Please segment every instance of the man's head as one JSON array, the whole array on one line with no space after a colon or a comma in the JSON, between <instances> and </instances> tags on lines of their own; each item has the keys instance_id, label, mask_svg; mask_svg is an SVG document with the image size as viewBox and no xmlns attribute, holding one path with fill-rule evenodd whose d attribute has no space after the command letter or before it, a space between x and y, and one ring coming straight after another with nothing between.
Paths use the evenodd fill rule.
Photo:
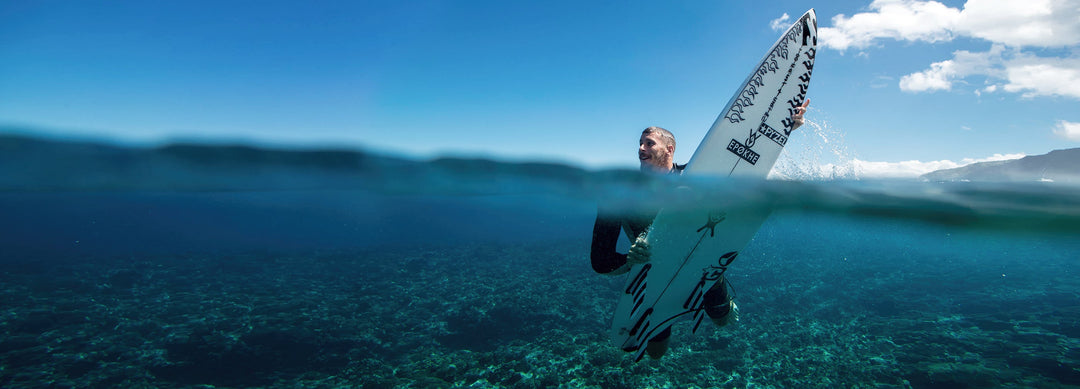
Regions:
<instances>
[{"instance_id":1,"label":"man's head","mask_svg":"<svg viewBox=\"0 0 1080 389\"><path fill-rule=\"evenodd\" d=\"M639 142L639 147L638 151L641 171L647 171L668 172L673 168L673 158L676 144L673 134L668 130L658 127L648 127L642 133Z\"/></svg>"}]
</instances>

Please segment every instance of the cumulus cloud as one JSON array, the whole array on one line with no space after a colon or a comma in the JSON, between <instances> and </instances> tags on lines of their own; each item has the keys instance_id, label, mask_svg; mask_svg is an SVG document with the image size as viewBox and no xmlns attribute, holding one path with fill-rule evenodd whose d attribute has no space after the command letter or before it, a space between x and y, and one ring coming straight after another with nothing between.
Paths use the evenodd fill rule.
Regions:
<instances>
[{"instance_id":1,"label":"cumulus cloud","mask_svg":"<svg viewBox=\"0 0 1080 389\"><path fill-rule=\"evenodd\" d=\"M934 63L928 69L901 77L900 84L901 90L909 92L921 92L939 90L950 90L954 81L971 76L985 76L991 84L983 88L983 92L992 93L1000 89L1012 93L1021 93L1023 98L1031 98L1039 96L1058 96L1080 98L1080 58L1054 58L1040 57L1022 52L1017 49L1006 49L1001 45L995 45L990 51L982 53L974 53L966 51L955 51L953 59Z\"/></svg>"},{"instance_id":2,"label":"cumulus cloud","mask_svg":"<svg viewBox=\"0 0 1080 389\"><path fill-rule=\"evenodd\" d=\"M902 0L875 0L868 7L869 11L849 16L841 14L832 18L833 26L818 29L822 46L840 50L871 47L879 39L889 39L913 42L930 42L948 41L960 36L974 37L1010 46L1063 47L1080 43L1080 23L1076 20L1080 9L1076 0L968 0L962 9L952 8L936 1Z\"/></svg>"},{"instance_id":3,"label":"cumulus cloud","mask_svg":"<svg viewBox=\"0 0 1080 389\"><path fill-rule=\"evenodd\" d=\"M1026 156L1023 154L997 154L984 158L966 158L959 161L944 160L932 161L921 161L915 160L896 162L878 162L855 159L852 162L856 176L860 178L914 178L937 170L957 168L974 163L1017 159Z\"/></svg>"},{"instance_id":4,"label":"cumulus cloud","mask_svg":"<svg viewBox=\"0 0 1080 389\"><path fill-rule=\"evenodd\" d=\"M778 167L769 173L769 179L827 179L906 179L917 178L925 174L942 169L949 169L961 167L975 163L995 161L1011 160L1023 158L1026 154L996 154L985 158L965 158L958 161L947 160L925 161L914 160L895 162L867 161L856 158L840 163L814 164L795 166L778 163ZM1080 132L1080 128L1075 129Z\"/></svg>"},{"instance_id":5,"label":"cumulus cloud","mask_svg":"<svg viewBox=\"0 0 1080 389\"><path fill-rule=\"evenodd\" d=\"M952 31L960 15L960 11L935 1L883 0L875 0L868 7L872 12L859 13L850 17L840 14L832 18L833 27L823 27L819 29L819 36L822 46L840 50L851 48L865 48L871 46L875 40L885 38L899 40L933 42L951 40L953 36Z\"/></svg>"},{"instance_id":6,"label":"cumulus cloud","mask_svg":"<svg viewBox=\"0 0 1080 389\"><path fill-rule=\"evenodd\" d=\"M1062 96L1080 98L1080 59L1068 59L1025 57L1006 63L1005 70L1007 82L1003 87L1005 91L1023 93L1023 97L1029 98L1037 96Z\"/></svg>"},{"instance_id":7,"label":"cumulus cloud","mask_svg":"<svg viewBox=\"0 0 1080 389\"><path fill-rule=\"evenodd\" d=\"M957 19L955 28L957 33L1011 46L1061 47L1080 43L1080 20L1078 16L1080 5L1076 0L968 0Z\"/></svg>"},{"instance_id":8,"label":"cumulus cloud","mask_svg":"<svg viewBox=\"0 0 1080 389\"><path fill-rule=\"evenodd\" d=\"M942 169L948 169L963 166L955 162L946 160L938 161L930 161L926 162L915 160L896 162L883 162L865 161L857 159L853 161L853 163L856 175L861 178L915 178L930 172Z\"/></svg>"},{"instance_id":9,"label":"cumulus cloud","mask_svg":"<svg viewBox=\"0 0 1080 389\"><path fill-rule=\"evenodd\" d=\"M1057 124L1056 128L1053 132L1058 136L1071 141L1080 142L1080 123L1061 120Z\"/></svg>"},{"instance_id":10,"label":"cumulus cloud","mask_svg":"<svg viewBox=\"0 0 1080 389\"><path fill-rule=\"evenodd\" d=\"M775 19L770 22L770 28L775 31L782 31L786 29L790 24L790 14L785 13L779 18Z\"/></svg>"},{"instance_id":11,"label":"cumulus cloud","mask_svg":"<svg viewBox=\"0 0 1080 389\"><path fill-rule=\"evenodd\" d=\"M841 14L832 19L833 27L824 27L818 30L822 46L842 51L872 47L887 39L911 42L940 42L962 37L981 39L992 43L992 48L986 52L955 51L952 59L931 63L928 69L903 76L898 85L906 92L922 92L951 89L955 81L972 76L987 77L989 85L984 92L1003 91L1022 94L1025 98L1040 96L1060 96L1080 98L1080 60L1077 56L1039 57L1026 50L1033 48L1076 48L1080 43L1080 0L968 0L961 9L949 7L937 1L907 0L875 0L868 7L868 11L849 16Z\"/></svg>"},{"instance_id":12,"label":"cumulus cloud","mask_svg":"<svg viewBox=\"0 0 1080 389\"><path fill-rule=\"evenodd\" d=\"M920 72L907 75L902 77L899 84L901 90L911 92L917 92L937 90L950 90L952 85L951 81L959 74L955 61L949 60L940 62L933 63L930 69Z\"/></svg>"},{"instance_id":13,"label":"cumulus cloud","mask_svg":"<svg viewBox=\"0 0 1080 389\"><path fill-rule=\"evenodd\" d=\"M951 89L953 80L976 74L981 74L989 76L995 76L1003 73L1000 69L1003 59L1004 45L994 45L989 52L981 53L973 53L965 50L955 51L953 59L931 64L931 69L903 76L900 81L901 90L909 92L916 92Z\"/></svg>"}]
</instances>

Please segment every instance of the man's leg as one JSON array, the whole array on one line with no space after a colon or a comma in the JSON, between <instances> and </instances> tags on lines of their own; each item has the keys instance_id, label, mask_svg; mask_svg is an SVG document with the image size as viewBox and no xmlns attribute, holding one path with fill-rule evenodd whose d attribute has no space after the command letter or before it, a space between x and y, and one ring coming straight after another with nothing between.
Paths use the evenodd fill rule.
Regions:
<instances>
[{"instance_id":1,"label":"man's leg","mask_svg":"<svg viewBox=\"0 0 1080 389\"><path fill-rule=\"evenodd\" d=\"M717 325L722 327L733 321L738 321L737 308L729 295L726 278L721 278L704 295L703 307L708 315Z\"/></svg>"},{"instance_id":2,"label":"man's leg","mask_svg":"<svg viewBox=\"0 0 1080 389\"><path fill-rule=\"evenodd\" d=\"M656 336L647 343L646 352L650 357L652 359L660 359L665 354L668 349L671 333L671 328L669 327Z\"/></svg>"}]
</instances>

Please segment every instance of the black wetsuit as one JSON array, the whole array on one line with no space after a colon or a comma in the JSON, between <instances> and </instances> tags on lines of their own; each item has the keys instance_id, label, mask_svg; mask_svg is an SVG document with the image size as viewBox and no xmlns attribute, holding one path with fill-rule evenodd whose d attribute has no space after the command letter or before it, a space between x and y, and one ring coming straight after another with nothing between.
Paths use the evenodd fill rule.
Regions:
<instances>
[{"instance_id":1,"label":"black wetsuit","mask_svg":"<svg viewBox=\"0 0 1080 389\"><path fill-rule=\"evenodd\" d=\"M628 214L624 211L616 211L608 210L603 207L598 207L598 213L594 225L591 248L591 261L593 269L598 273L605 274L616 270L627 264L627 254L619 253L616 250L619 235L625 227L629 235L631 243L650 226L659 209L634 212L634 214ZM681 174L686 165L674 165L672 174Z\"/></svg>"},{"instance_id":2,"label":"black wetsuit","mask_svg":"<svg viewBox=\"0 0 1080 389\"><path fill-rule=\"evenodd\" d=\"M656 214L654 211L651 216L631 217L616 214L600 209L594 224L591 249L591 261L593 269L598 273L604 274L611 273L627 264L627 254L617 252L616 248L619 236L623 231L624 225L628 232L628 238L632 241L641 236L651 223Z\"/></svg>"}]
</instances>

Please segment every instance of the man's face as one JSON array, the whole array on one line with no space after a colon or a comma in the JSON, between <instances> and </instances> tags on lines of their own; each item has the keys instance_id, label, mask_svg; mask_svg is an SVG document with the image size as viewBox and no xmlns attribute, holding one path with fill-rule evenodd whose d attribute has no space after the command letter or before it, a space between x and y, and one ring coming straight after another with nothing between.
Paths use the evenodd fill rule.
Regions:
<instances>
[{"instance_id":1,"label":"man's face","mask_svg":"<svg viewBox=\"0 0 1080 389\"><path fill-rule=\"evenodd\" d=\"M649 170L666 171L671 169L673 157L674 147L665 145L662 141L661 134L655 133L643 134L639 141L639 146L638 155L642 170Z\"/></svg>"}]
</instances>

